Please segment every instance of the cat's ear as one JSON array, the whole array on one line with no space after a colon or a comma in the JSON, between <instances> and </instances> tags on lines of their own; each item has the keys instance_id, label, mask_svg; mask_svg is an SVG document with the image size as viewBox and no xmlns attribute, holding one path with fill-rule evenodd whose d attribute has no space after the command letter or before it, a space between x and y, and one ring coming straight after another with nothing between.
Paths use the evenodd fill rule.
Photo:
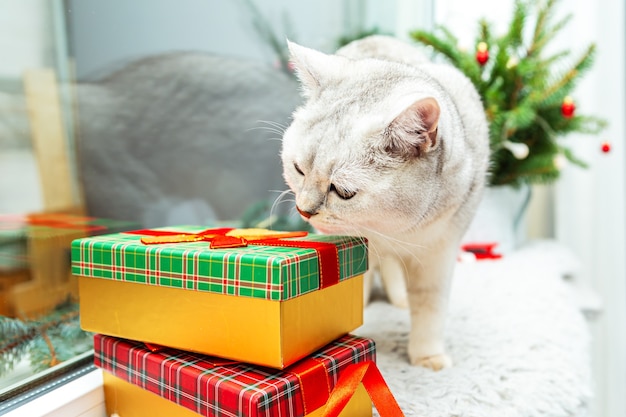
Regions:
<instances>
[{"instance_id":1,"label":"cat's ear","mask_svg":"<svg viewBox=\"0 0 626 417\"><path fill-rule=\"evenodd\" d=\"M390 124L385 131L386 150L395 155L403 157L411 157L423 155L435 149L438 144L437 131L440 114L440 108L438 102L433 97L427 97L414 102L402 111Z\"/></svg>"},{"instance_id":2,"label":"cat's ear","mask_svg":"<svg viewBox=\"0 0 626 417\"><path fill-rule=\"evenodd\" d=\"M287 40L287 43L293 67L302 85L305 96L310 97L314 95L320 88L324 84L325 80L333 76L333 74L341 64L341 57L332 56L297 44Z\"/></svg>"}]
</instances>

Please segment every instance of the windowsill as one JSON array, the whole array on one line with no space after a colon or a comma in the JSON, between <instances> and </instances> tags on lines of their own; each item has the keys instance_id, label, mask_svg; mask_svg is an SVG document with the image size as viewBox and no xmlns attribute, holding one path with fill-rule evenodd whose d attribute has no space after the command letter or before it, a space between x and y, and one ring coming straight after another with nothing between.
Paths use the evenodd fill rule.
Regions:
<instances>
[{"instance_id":1,"label":"windowsill","mask_svg":"<svg viewBox=\"0 0 626 417\"><path fill-rule=\"evenodd\" d=\"M27 359L23 359L15 365L11 371L3 375L0 382L0 394L5 389L19 383L27 378L32 377L33 373L30 363Z\"/></svg>"},{"instance_id":2,"label":"windowsill","mask_svg":"<svg viewBox=\"0 0 626 417\"><path fill-rule=\"evenodd\" d=\"M4 417L106 417L102 376L102 370L95 369L49 392L31 400L20 407L5 414L0 414ZM582 285L574 279L570 278L570 283L581 310L588 318L592 319L602 312L602 302L595 293ZM535 251L542 254L550 253L551 243L548 242ZM561 263L567 265L568 258L562 254ZM558 253L559 246L552 248Z\"/></svg>"},{"instance_id":3,"label":"windowsill","mask_svg":"<svg viewBox=\"0 0 626 417\"><path fill-rule=\"evenodd\" d=\"M16 409L4 414L3 417L106 417L104 401L104 394L102 388L102 374L100 369L94 369L94 370L59 387L54 390L32 400Z\"/></svg>"}]
</instances>

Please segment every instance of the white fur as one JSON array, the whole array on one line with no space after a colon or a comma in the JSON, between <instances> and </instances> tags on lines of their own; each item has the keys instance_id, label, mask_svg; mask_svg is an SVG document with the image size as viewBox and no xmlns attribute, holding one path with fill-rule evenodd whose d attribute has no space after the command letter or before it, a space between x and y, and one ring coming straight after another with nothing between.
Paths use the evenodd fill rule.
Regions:
<instances>
[{"instance_id":1,"label":"white fur","mask_svg":"<svg viewBox=\"0 0 626 417\"><path fill-rule=\"evenodd\" d=\"M297 206L316 229L324 233L354 234L367 237L370 243L372 267L366 279L365 296L368 297L374 273L380 271L390 300L395 304L410 307L412 320L409 350L412 363L438 369L451 366L451 359L445 354L443 336L449 290L460 239L473 215L485 182L488 153L487 125L478 94L467 78L453 68L425 62L415 48L389 37L370 37L347 46L335 55L326 55L289 42L289 47L307 102L293 113L293 122L284 134L282 153L285 179L295 194ZM433 108L422 103L432 103L434 98L439 117L430 133L424 131L423 112ZM357 193L352 198L344 199L333 188ZM393 59L393 51L404 54ZM381 58L375 54L386 51Z\"/></svg>"},{"instance_id":2,"label":"white fur","mask_svg":"<svg viewBox=\"0 0 626 417\"><path fill-rule=\"evenodd\" d=\"M593 408L593 380L590 370L590 327L581 314L580 300L570 282L562 278L580 273L580 264L569 250L553 241L533 241L495 261L464 262L457 265L450 297L450 310L446 328L446 348L455 360L454 368L434 373L427 369L406 366L406 350L408 321L406 312L384 302L377 287L373 299L365 310L365 323L356 334L376 339L377 364L406 417L589 417Z\"/></svg>"}]
</instances>

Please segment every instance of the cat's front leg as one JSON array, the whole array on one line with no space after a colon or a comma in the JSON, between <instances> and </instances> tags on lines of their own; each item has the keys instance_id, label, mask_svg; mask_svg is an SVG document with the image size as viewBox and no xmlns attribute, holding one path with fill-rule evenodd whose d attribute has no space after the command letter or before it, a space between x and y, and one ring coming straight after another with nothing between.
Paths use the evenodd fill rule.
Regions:
<instances>
[{"instance_id":1,"label":"cat's front leg","mask_svg":"<svg viewBox=\"0 0 626 417\"><path fill-rule=\"evenodd\" d=\"M376 274L376 269L370 266L370 267L365 273L363 279L363 305L366 306L371 302L372 291Z\"/></svg>"},{"instance_id":2,"label":"cat's front leg","mask_svg":"<svg viewBox=\"0 0 626 417\"><path fill-rule=\"evenodd\" d=\"M407 295L407 290L405 265L400 257L396 256L389 256L380 259L380 266L379 266L381 278L386 294L389 300L394 306L405 309L409 308L409 303Z\"/></svg>"},{"instance_id":3,"label":"cat's front leg","mask_svg":"<svg viewBox=\"0 0 626 417\"><path fill-rule=\"evenodd\" d=\"M419 261L413 261L407 285L408 299L411 315L411 327L409 339L408 353L412 364L438 370L452 366L452 361L445 351L444 334L448 305L449 292L458 249L456 242L454 244L444 243L421 254Z\"/></svg>"}]
</instances>

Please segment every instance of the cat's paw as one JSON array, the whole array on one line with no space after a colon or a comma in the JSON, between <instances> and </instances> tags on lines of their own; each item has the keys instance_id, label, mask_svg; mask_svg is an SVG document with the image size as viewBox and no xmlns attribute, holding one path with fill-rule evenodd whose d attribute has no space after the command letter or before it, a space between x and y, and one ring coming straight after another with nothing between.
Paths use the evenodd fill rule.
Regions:
<instances>
[{"instance_id":1,"label":"cat's paw","mask_svg":"<svg viewBox=\"0 0 626 417\"><path fill-rule=\"evenodd\" d=\"M411 358L411 364L415 366L419 366L431 369L437 371L447 368L452 367L452 360L448 355L444 354L440 354L436 355L431 355L433 356Z\"/></svg>"}]
</instances>

